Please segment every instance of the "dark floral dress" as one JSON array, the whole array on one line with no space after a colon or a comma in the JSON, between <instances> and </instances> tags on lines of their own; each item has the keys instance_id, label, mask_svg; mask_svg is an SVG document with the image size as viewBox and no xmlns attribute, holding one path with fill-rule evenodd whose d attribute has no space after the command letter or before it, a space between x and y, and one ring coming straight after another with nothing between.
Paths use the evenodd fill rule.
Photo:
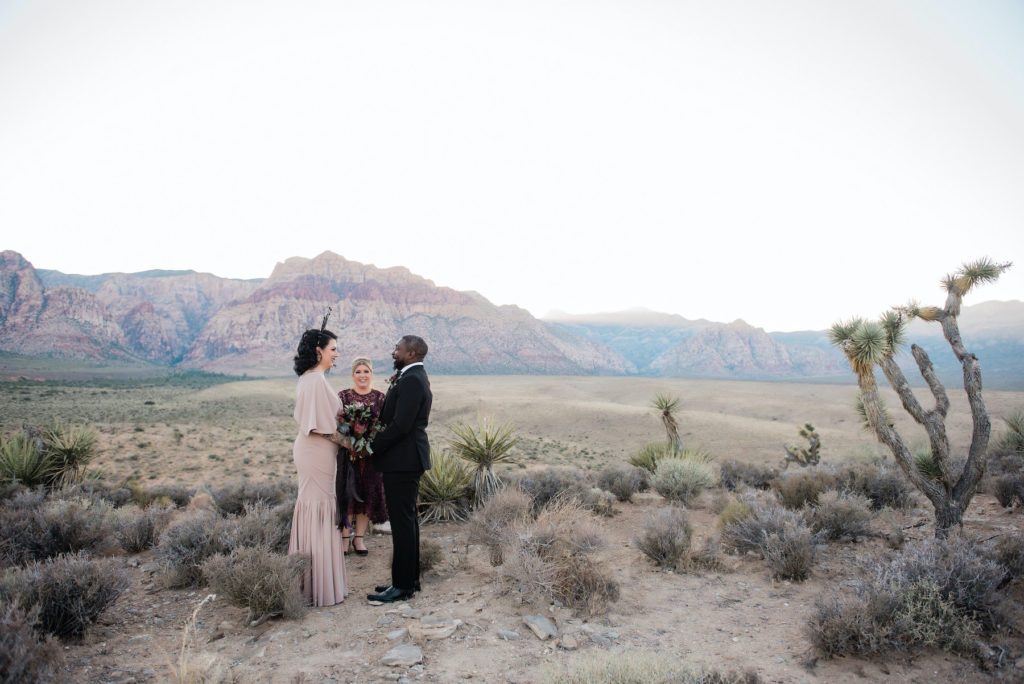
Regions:
<instances>
[{"instance_id":1,"label":"dark floral dress","mask_svg":"<svg viewBox=\"0 0 1024 684\"><path fill-rule=\"evenodd\" d=\"M356 454L354 460L349 450L341 447L338 452L338 463L336 479L336 490L339 509L339 527L350 527L354 524L349 519L349 514L365 514L372 523L384 523L387 519L381 474L372 469L365 454ZM351 388L338 392L343 404L360 403L370 405L374 421L377 420L384 403L385 394L377 389L363 396Z\"/></svg>"}]
</instances>

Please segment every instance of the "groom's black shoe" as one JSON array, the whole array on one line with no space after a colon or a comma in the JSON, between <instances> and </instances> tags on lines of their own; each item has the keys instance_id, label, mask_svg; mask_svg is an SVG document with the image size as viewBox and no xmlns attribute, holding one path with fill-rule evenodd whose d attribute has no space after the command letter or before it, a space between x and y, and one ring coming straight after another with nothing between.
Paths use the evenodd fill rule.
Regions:
<instances>
[{"instance_id":1,"label":"groom's black shoe","mask_svg":"<svg viewBox=\"0 0 1024 684\"><path fill-rule=\"evenodd\" d=\"M382 585L375 585L374 590L377 594L385 592L393 586L392 584L386 584ZM413 591L417 592L421 591L420 582L417 580L413 586Z\"/></svg>"},{"instance_id":2,"label":"groom's black shoe","mask_svg":"<svg viewBox=\"0 0 1024 684\"><path fill-rule=\"evenodd\" d=\"M367 595L367 600L375 602L387 603L407 600L413 597L415 592L412 590L404 590L392 586L380 593L371 594Z\"/></svg>"}]
</instances>

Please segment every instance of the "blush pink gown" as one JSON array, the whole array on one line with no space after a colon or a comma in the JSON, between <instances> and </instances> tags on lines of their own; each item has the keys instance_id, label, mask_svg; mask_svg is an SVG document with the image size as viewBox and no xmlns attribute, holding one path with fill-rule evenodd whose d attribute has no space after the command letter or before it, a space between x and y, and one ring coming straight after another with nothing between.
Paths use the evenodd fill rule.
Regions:
<instances>
[{"instance_id":1,"label":"blush pink gown","mask_svg":"<svg viewBox=\"0 0 1024 684\"><path fill-rule=\"evenodd\" d=\"M298 492L291 527L289 553L310 554L311 562L302 579L302 591L313 606L330 606L342 601L347 590L342 538L338 525L335 481L338 446L316 433L328 434L337 431L337 413L341 406L340 400L328 384L322 372L310 371L299 377L294 415L300 429L294 443L293 456L298 475Z\"/></svg>"}]
</instances>

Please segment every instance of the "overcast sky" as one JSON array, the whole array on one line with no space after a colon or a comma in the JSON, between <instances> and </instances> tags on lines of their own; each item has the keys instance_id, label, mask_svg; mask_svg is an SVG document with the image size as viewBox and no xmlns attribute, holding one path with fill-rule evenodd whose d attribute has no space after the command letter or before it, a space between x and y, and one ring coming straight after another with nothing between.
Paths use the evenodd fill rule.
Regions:
<instances>
[{"instance_id":1,"label":"overcast sky","mask_svg":"<svg viewBox=\"0 0 1024 684\"><path fill-rule=\"evenodd\" d=\"M378 267L404 266L442 286L477 291L496 304L518 304L539 317L554 309L580 314L638 307L719 321L743 320L771 330L819 329L854 315L872 316L911 297L941 305L940 278L967 260L985 256L1017 263L997 285L984 286L967 301L1024 299L1024 3L1011 0L864 2L794 1L580 0L492 1L0 0L0 249L18 250L37 267L82 274L153 269L193 269L236 278L266 278L279 260L329 251Z\"/></svg>"}]
</instances>

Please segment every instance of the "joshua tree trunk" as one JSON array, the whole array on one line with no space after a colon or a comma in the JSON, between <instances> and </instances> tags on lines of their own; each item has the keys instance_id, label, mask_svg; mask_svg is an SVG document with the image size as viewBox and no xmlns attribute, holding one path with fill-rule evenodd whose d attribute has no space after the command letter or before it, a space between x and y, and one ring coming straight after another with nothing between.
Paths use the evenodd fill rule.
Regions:
<instances>
[{"instance_id":1,"label":"joshua tree trunk","mask_svg":"<svg viewBox=\"0 0 1024 684\"><path fill-rule=\"evenodd\" d=\"M967 351L960 335L957 321L963 297L976 283L994 280L1011 264L994 264L986 259L966 266L957 274L944 280L948 295L944 308L909 306L896 308L899 314L888 313L879 324L857 321L833 326L832 339L847 355L857 375L866 420L880 441L888 447L906 476L931 502L935 510L936 536L943 539L954 526L962 526L963 514L973 497L984 473L991 425L982 395L981 369L976 356ZM950 405L946 390L938 379L927 353L918 345L911 345L912 355L935 401L934 409L925 410L912 392L902 371L893 359L897 347L901 344L904 316L940 322L944 336L963 368L963 380L972 415L973 431L967 458L961 471L956 473L951 460L945 421ZM939 475L928 477L920 470L913 455L888 419L880 399L874 373L874 365L880 366L889 383L898 395L904 408L927 432L931 458Z\"/></svg>"}]
</instances>

